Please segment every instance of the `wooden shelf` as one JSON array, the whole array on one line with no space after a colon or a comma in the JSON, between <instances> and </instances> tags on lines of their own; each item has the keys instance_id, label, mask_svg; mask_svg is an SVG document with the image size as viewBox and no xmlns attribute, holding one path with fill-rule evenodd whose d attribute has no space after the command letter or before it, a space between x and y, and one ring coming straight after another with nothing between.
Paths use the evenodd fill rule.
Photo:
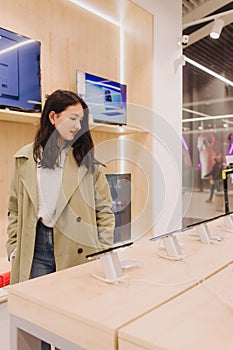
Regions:
<instances>
[{"instance_id":1,"label":"wooden shelf","mask_svg":"<svg viewBox=\"0 0 233 350\"><path fill-rule=\"evenodd\" d=\"M38 125L39 123L41 114L40 113L36 113L22 112L14 111L7 109L3 109L1 110L0 111L0 120L3 121L12 122L16 122L30 124Z\"/></svg>"},{"instance_id":2,"label":"wooden shelf","mask_svg":"<svg viewBox=\"0 0 233 350\"><path fill-rule=\"evenodd\" d=\"M146 131L138 127L129 125L121 125L123 126L118 125L114 125L98 123L92 123L94 122L90 123L90 130L96 132L102 132L118 134L124 135L128 134L141 133L146 133Z\"/></svg>"},{"instance_id":3,"label":"wooden shelf","mask_svg":"<svg viewBox=\"0 0 233 350\"><path fill-rule=\"evenodd\" d=\"M40 118L41 114L39 113L20 112L7 109L2 110L4 109L0 110L0 121L14 122L30 124L37 125L39 125ZM124 135L128 134L141 133L146 133L146 131L138 127L127 125L121 125L123 126L98 123L91 122L90 125L90 130L93 132L101 132L119 134Z\"/></svg>"}]
</instances>

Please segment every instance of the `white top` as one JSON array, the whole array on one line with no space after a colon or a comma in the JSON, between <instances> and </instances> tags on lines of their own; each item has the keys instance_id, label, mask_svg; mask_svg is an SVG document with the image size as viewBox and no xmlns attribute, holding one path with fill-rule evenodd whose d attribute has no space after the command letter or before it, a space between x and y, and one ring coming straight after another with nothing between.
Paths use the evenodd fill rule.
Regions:
<instances>
[{"instance_id":1,"label":"white top","mask_svg":"<svg viewBox=\"0 0 233 350\"><path fill-rule=\"evenodd\" d=\"M63 149L60 155L60 165L52 169L40 167L38 164L37 171L37 182L38 204L38 219L41 219L42 223L46 226L50 227L54 227L55 222L54 221L57 205L60 189L62 184L62 180L63 168L67 150L67 149Z\"/></svg>"}]
</instances>

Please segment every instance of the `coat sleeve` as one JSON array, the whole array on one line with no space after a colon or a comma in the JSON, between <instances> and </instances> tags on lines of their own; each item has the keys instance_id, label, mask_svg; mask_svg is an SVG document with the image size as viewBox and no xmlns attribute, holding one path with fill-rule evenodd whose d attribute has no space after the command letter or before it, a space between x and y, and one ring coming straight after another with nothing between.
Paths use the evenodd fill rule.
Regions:
<instances>
[{"instance_id":1,"label":"coat sleeve","mask_svg":"<svg viewBox=\"0 0 233 350\"><path fill-rule=\"evenodd\" d=\"M15 168L14 175L11 182L9 197L8 204L8 221L7 234L8 238L6 244L6 248L8 256L8 260L9 259L12 252L16 249L17 243L17 235L18 215L18 200L17 185L16 165Z\"/></svg>"},{"instance_id":2,"label":"coat sleeve","mask_svg":"<svg viewBox=\"0 0 233 350\"><path fill-rule=\"evenodd\" d=\"M103 248L113 245L114 239L115 217L112 211L112 199L109 186L105 175L101 166L98 165L95 178L95 198L96 214L97 226L98 236L100 243Z\"/></svg>"}]
</instances>

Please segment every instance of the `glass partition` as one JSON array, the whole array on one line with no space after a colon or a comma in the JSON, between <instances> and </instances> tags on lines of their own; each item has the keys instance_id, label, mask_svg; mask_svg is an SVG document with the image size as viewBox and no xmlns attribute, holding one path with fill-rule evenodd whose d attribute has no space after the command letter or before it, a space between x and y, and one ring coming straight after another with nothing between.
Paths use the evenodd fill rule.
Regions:
<instances>
[{"instance_id":1,"label":"glass partition","mask_svg":"<svg viewBox=\"0 0 233 350\"><path fill-rule=\"evenodd\" d=\"M233 155L233 48L232 44L233 36L233 24L229 24L224 27L218 40L212 39L209 35L191 45L186 47L183 51L186 62L183 69L183 142L184 147L183 168L183 197L192 192L191 200L186 209L183 225L196 222L223 214L225 211L221 172L219 168L226 167L231 161L230 155ZM228 188L230 212L233 210L233 184L229 175Z\"/></svg>"}]
</instances>

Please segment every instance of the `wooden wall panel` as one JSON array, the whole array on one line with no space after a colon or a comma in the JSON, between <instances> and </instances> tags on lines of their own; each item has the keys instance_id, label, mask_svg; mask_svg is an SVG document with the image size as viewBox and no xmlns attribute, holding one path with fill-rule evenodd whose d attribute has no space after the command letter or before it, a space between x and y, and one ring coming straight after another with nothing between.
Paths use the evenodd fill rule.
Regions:
<instances>
[{"instance_id":1,"label":"wooden wall panel","mask_svg":"<svg viewBox=\"0 0 233 350\"><path fill-rule=\"evenodd\" d=\"M108 22L66 0L26 0L22 1L8 0L0 0L1 10L0 16L1 26L5 28L40 41L42 44L41 65L42 75L42 90L43 94L50 93L55 89L60 88L76 90L76 69L82 69L86 71L119 80L119 27Z\"/></svg>"},{"instance_id":2,"label":"wooden wall panel","mask_svg":"<svg viewBox=\"0 0 233 350\"><path fill-rule=\"evenodd\" d=\"M152 86L151 75L152 50L152 16L128 0L121 1L117 0L88 0L84 2L91 5L117 20L124 19L124 31L120 32L123 28L110 23L67 0L0 0L1 11L0 16L0 26L41 42L41 65L42 95L43 101L45 93L50 93L57 88L70 89L76 91L76 71L81 70L108 78L126 83L128 92L128 101L148 107L152 105ZM13 167L13 155L22 145L32 141L35 134L36 126L11 122L0 121L1 149L5 151L1 154L0 191L1 195L0 214L1 231L0 236L0 257L5 256L5 246L6 234L8 190ZM93 131L93 135L97 148L96 154L99 159L107 163L106 173L119 173L123 168L127 169L127 160L118 157L121 142L118 134ZM143 192L142 186L146 186L140 171L132 169L134 182L133 186ZM141 209L134 203L133 211L136 215ZM133 115L129 115L128 120L133 124ZM140 198L135 198L136 203L140 203ZM109 151L112 146L114 157ZM123 46L119 46L121 37ZM144 144L144 139L138 136Z\"/></svg>"},{"instance_id":3,"label":"wooden wall panel","mask_svg":"<svg viewBox=\"0 0 233 350\"><path fill-rule=\"evenodd\" d=\"M153 182L152 167L153 159L151 151L152 147L152 136L148 133L136 133L121 137L124 161L123 168L125 173L131 173L131 182L132 186L131 193L131 214L132 212L131 233L132 239L135 240L146 234L152 233L153 219L152 180Z\"/></svg>"},{"instance_id":4,"label":"wooden wall panel","mask_svg":"<svg viewBox=\"0 0 233 350\"><path fill-rule=\"evenodd\" d=\"M6 122L0 121L0 150L1 148L0 157L1 170L0 173L0 195L1 199L0 204L0 258L6 256L5 245L6 237L7 215L7 210L9 187L10 183L13 173L13 169L14 161L13 157L15 153L18 149L24 145L33 141L37 128L36 126L32 125L18 123Z\"/></svg>"},{"instance_id":5,"label":"wooden wall panel","mask_svg":"<svg viewBox=\"0 0 233 350\"><path fill-rule=\"evenodd\" d=\"M152 79L153 63L153 16L130 1L125 2L124 27L124 55L125 57L124 62L125 80L128 86L128 102L131 104L137 105L149 108L152 108L152 103L153 83ZM128 120L133 123L133 115L129 115Z\"/></svg>"},{"instance_id":6,"label":"wooden wall panel","mask_svg":"<svg viewBox=\"0 0 233 350\"><path fill-rule=\"evenodd\" d=\"M111 133L103 132L99 132L97 127L96 131L92 131L93 138L96 146L96 152L95 152L97 159L106 164L105 173L131 173L131 210L132 224L131 222L132 239L137 239L143 234L147 234L152 233L153 219L152 180L152 164L154 160L151 152L153 139L149 133L132 133L125 135L118 135Z\"/></svg>"}]
</instances>

